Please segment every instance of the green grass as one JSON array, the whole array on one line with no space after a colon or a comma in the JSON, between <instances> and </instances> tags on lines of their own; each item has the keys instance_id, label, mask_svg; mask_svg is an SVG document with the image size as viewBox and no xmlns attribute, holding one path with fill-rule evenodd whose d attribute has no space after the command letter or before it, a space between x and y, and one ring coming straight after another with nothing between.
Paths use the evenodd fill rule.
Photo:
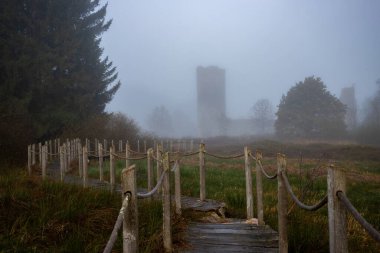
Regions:
<instances>
[{"instance_id":1,"label":"green grass","mask_svg":"<svg viewBox=\"0 0 380 253\"><path fill-rule=\"evenodd\" d=\"M0 180L0 252L100 252L104 249L114 225L121 205L120 195L112 194L107 191L92 189L85 189L81 187L49 181L42 182L39 177L27 177L24 172L19 170L3 171ZM158 252L162 247L160 236L162 224L162 207L160 201L139 201L139 220L140 252ZM120 235L114 248L115 252L122 252L122 247Z\"/></svg>"},{"instance_id":2,"label":"green grass","mask_svg":"<svg viewBox=\"0 0 380 253\"><path fill-rule=\"evenodd\" d=\"M28 178L21 172L8 172L0 176L0 252L97 252L102 250L113 227L121 202L120 196L106 191L94 190L51 182L41 182L39 178ZM227 217L246 218L245 177L243 159L222 160L206 156L206 198L224 201L227 205ZM380 191L378 178L380 173L380 162L377 158L360 160L344 159L335 161L337 165L362 176L358 177L350 176L347 180L347 195L358 210L376 229L380 230ZM327 206L315 212L304 211L295 206L289 197L288 233L289 243L289 252L329 252L328 231ZM303 195L303 202L314 204L326 194L326 170L315 170L321 163L329 160L305 158L302 163L296 158L289 158L288 163L289 179L297 196ZM162 204L158 201L139 200L139 220L140 252L159 252L162 248L161 230L162 226ZM180 167L182 195L199 197L199 173L197 156L182 159ZM349 215L348 226L349 252L378 252L379 244L373 241ZM277 229L277 180L270 180L263 179L264 206L264 221L274 229ZM136 161L138 188L147 188L146 160ZM182 221L177 217L173 222L174 243L181 243L181 235ZM89 168L89 177L99 178L97 161L91 161ZM125 165L125 161L119 159L116 163L116 181L120 183L120 174ZM264 157L263 165L272 166L272 175L276 164L276 159ZM109 164L106 160L104 164L104 179L109 181ZM121 240L119 239L115 247L116 252L121 252ZM253 172L254 202L256 202L255 175ZM156 163L154 162L153 174L156 174ZM174 184L171 176L172 193ZM370 149L370 155L377 153ZM344 150L349 153L354 152L349 149ZM322 176L317 173L322 172Z\"/></svg>"}]
</instances>

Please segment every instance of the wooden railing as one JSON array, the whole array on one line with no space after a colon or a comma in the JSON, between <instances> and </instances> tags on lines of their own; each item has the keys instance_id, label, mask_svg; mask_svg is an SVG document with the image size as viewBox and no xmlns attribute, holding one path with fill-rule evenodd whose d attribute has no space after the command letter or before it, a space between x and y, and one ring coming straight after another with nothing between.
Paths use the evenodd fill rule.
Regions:
<instances>
[{"instance_id":1,"label":"wooden railing","mask_svg":"<svg viewBox=\"0 0 380 253\"><path fill-rule=\"evenodd\" d=\"M288 202L288 194L300 208L310 211L316 211L328 203L329 234L330 252L336 253L347 252L347 211L349 211L353 216L374 239L380 242L380 234L359 214L346 196L346 177L344 171L331 165L328 166L327 181L327 194L317 204L310 206L301 202L294 193L287 177L286 164L286 157L282 154L277 154L277 173L269 176L262 165L263 154L258 150L254 156L248 147L244 147L244 153L230 156L223 156L207 152L204 144L200 142L198 151L179 152L164 151L161 143L156 144L156 156L153 148L147 148L144 144L144 152L134 151L126 143L125 150L119 148L125 155L115 151L114 146L110 145L109 152L105 152L101 143L97 142L95 146L97 150L89 151L89 143L87 139L83 148L79 139L68 141L61 146L57 140L47 142L43 145L39 144L37 153L34 144L28 146L28 173L32 173L32 165L36 164L36 156L38 155L42 173L42 178L46 179L46 168L48 160L60 156L60 173L62 181L72 161L77 160L79 173L83 180L83 187L88 187L88 164L89 158L97 158L99 162L99 179L103 181L103 161L106 157L110 162L110 189L115 191L115 159L125 159L125 169L121 172L122 192L124 196L121 209L109 242L104 250L109 253L118 230L123 222L123 246L124 252L136 252L138 243L138 222L137 199L150 197L158 192L162 193L163 213L163 237L165 252L172 252L171 222L170 211L171 207L170 186L170 172L174 172L175 189L174 204L176 213L181 215L181 195L180 158L198 155L199 159L200 190L199 197L201 201L206 201L206 188L205 155L221 159L235 159L244 157L245 167L247 214L247 219L253 218L253 195L251 161L255 162L256 171L257 217L259 226L265 224L264 216L262 176L270 180L277 180L279 252L288 252L287 220ZM135 165L130 166L131 161L147 159L147 173L148 193L137 193ZM153 188L153 161L157 161L157 184ZM171 170L170 163L174 163Z\"/></svg>"}]
</instances>

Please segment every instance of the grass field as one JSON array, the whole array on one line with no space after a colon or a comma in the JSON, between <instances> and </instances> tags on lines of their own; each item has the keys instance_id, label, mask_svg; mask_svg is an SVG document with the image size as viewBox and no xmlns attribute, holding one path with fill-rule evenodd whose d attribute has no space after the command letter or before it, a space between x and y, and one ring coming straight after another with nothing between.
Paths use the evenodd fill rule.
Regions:
<instances>
[{"instance_id":1,"label":"grass field","mask_svg":"<svg viewBox=\"0 0 380 253\"><path fill-rule=\"evenodd\" d=\"M28 178L21 170L13 171L6 170L0 177L0 252L98 252L104 247L116 219L121 202L120 196L106 191L86 189L79 187L50 182L42 182L36 177ZM320 155L321 146L315 147L305 146L308 155L296 156L297 149L302 150L303 146L293 146L287 167L290 181L296 194L309 204L319 201L326 193L326 170L324 165L333 161L338 166L347 170L347 195L358 210L376 229L380 231L380 161L377 157L378 149L364 148L365 152L359 147L329 146L325 154ZM206 157L206 186L207 198L223 201L228 205L226 216L244 219L246 212L244 166L243 159L227 160ZM302 211L289 200L289 228L289 252L328 252L328 239L327 206L315 212ZM157 252L162 246L161 235L162 217L162 207L159 201L139 201L139 210L140 252ZM380 244L371 239L349 214L348 225L349 252L379 252ZM197 156L181 160L181 186L183 195L199 196L199 176ZM264 180L264 221L273 228L277 230L277 181ZM138 187L146 188L146 161L136 162L138 172ZM272 155L277 151L268 148L268 155L264 158L263 165L271 174L275 173L275 160ZM174 223L174 242L178 245L183 243L179 233L186 222L177 217ZM353 155L346 159L339 154L338 159L328 150L342 150ZM92 160L89 169L90 177L98 178L97 164ZM117 180L120 181L120 172L124 165L124 161L117 161ZM121 252L121 243L119 239L115 247L116 252ZM237 152L237 148L226 148L225 153ZM109 178L108 165L105 161L105 178ZM255 188L255 173L253 173L253 184ZM266 155L265 146L260 147Z\"/></svg>"}]
</instances>

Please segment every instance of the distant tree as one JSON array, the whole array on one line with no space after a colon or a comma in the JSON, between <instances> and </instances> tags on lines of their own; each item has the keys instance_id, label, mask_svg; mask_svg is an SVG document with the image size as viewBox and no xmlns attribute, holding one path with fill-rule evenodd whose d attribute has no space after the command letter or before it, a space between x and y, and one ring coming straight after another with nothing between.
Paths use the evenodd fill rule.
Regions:
<instances>
[{"instance_id":1,"label":"distant tree","mask_svg":"<svg viewBox=\"0 0 380 253\"><path fill-rule=\"evenodd\" d=\"M149 114L148 121L148 125L149 129L157 135L160 136L172 136L173 134L174 129L173 128L171 116L169 112L166 108L166 107L162 105L158 107L155 107L150 115Z\"/></svg>"},{"instance_id":2,"label":"distant tree","mask_svg":"<svg viewBox=\"0 0 380 253\"><path fill-rule=\"evenodd\" d=\"M273 107L271 103L268 99L260 99L252 106L251 111L251 117L255 125L259 128L260 132L261 133L267 133L269 128L272 128L274 119L274 116Z\"/></svg>"},{"instance_id":3,"label":"distant tree","mask_svg":"<svg viewBox=\"0 0 380 253\"><path fill-rule=\"evenodd\" d=\"M332 138L342 136L346 130L344 119L345 115L345 106L334 96L326 89L326 87L319 77L312 76L305 78L304 82L299 82L289 90L286 96L283 96L278 107L277 118L275 125L276 132L280 137L291 138Z\"/></svg>"},{"instance_id":4,"label":"distant tree","mask_svg":"<svg viewBox=\"0 0 380 253\"><path fill-rule=\"evenodd\" d=\"M375 93L374 97L368 102L367 109L364 121L359 128L357 132L357 138L362 142L375 145L380 145L380 134L379 136L380 128L380 78L376 82L378 86L378 90Z\"/></svg>"},{"instance_id":5,"label":"distant tree","mask_svg":"<svg viewBox=\"0 0 380 253\"><path fill-rule=\"evenodd\" d=\"M133 119L129 118L124 114L120 112L116 113L112 113L109 117L108 124L107 122L106 129L106 138L108 139L119 140L127 140L132 144L136 143L139 138L140 133L140 129L136 123Z\"/></svg>"}]
</instances>

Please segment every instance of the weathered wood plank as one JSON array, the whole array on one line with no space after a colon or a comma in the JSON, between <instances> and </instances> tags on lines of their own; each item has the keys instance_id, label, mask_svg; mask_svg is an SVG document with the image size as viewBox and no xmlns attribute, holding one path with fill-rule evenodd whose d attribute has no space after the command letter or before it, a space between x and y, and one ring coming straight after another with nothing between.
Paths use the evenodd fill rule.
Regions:
<instances>
[{"instance_id":1,"label":"weathered wood plank","mask_svg":"<svg viewBox=\"0 0 380 253\"><path fill-rule=\"evenodd\" d=\"M258 252L278 252L278 233L273 230L268 226L261 226L244 223L244 221L236 221L229 223L191 223L188 228L185 238L190 245L190 247L181 251L182 252Z\"/></svg>"}]
</instances>

